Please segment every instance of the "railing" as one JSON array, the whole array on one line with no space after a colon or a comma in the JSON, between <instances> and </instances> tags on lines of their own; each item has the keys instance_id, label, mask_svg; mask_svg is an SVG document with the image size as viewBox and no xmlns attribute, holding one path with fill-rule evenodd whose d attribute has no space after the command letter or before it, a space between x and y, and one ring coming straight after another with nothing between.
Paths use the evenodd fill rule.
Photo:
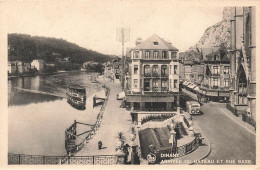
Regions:
<instances>
[{"instance_id":1,"label":"railing","mask_svg":"<svg viewBox=\"0 0 260 170\"><path fill-rule=\"evenodd\" d=\"M151 73L146 73L145 72L144 77L151 77Z\"/></svg>"},{"instance_id":2,"label":"railing","mask_svg":"<svg viewBox=\"0 0 260 170\"><path fill-rule=\"evenodd\" d=\"M220 88L218 87L220 86L214 86L211 88L216 89Z\"/></svg>"},{"instance_id":3,"label":"railing","mask_svg":"<svg viewBox=\"0 0 260 170\"><path fill-rule=\"evenodd\" d=\"M65 164L76 165L110 165L122 163L119 159L119 156L115 155L106 155L86 156L76 156L70 157L72 156L49 156L33 155L13 154L9 153L8 156L8 165L15 165L19 164L28 165L42 165L46 164L51 165Z\"/></svg>"},{"instance_id":4,"label":"railing","mask_svg":"<svg viewBox=\"0 0 260 170\"><path fill-rule=\"evenodd\" d=\"M93 125L91 130L82 142L78 145L73 146L68 153L68 155L72 156L79 151L86 145L89 140L93 138L96 132L99 128L102 120L104 111L110 94L110 89L103 84L102 83L102 88L103 86L106 90L106 98L103 104L97 117L97 120L95 124ZM68 158L64 158L61 163L63 163L67 161L69 160L65 160Z\"/></svg>"},{"instance_id":5,"label":"railing","mask_svg":"<svg viewBox=\"0 0 260 170\"><path fill-rule=\"evenodd\" d=\"M166 73L163 73L162 72L161 77L167 77L170 76Z\"/></svg>"},{"instance_id":6,"label":"railing","mask_svg":"<svg viewBox=\"0 0 260 170\"><path fill-rule=\"evenodd\" d=\"M159 73L153 73L152 76L155 77L159 77Z\"/></svg>"},{"instance_id":7,"label":"railing","mask_svg":"<svg viewBox=\"0 0 260 170\"><path fill-rule=\"evenodd\" d=\"M179 156L180 157L185 155L195 150L199 147L199 138L195 137L195 139L191 142L182 146L177 147L176 152L177 150L177 153ZM167 154L174 153L174 149L172 148L168 148L170 149L160 150L160 154Z\"/></svg>"}]
</instances>

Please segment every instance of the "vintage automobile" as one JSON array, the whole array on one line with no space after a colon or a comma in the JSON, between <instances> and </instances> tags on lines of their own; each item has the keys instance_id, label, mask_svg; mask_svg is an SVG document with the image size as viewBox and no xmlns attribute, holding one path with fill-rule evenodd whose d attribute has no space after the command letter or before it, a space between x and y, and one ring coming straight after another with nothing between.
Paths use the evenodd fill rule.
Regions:
<instances>
[{"instance_id":1,"label":"vintage automobile","mask_svg":"<svg viewBox=\"0 0 260 170\"><path fill-rule=\"evenodd\" d=\"M191 114L191 115L194 114L201 114L200 109L200 103L199 103L196 101L187 101L186 104L187 112Z\"/></svg>"}]
</instances>

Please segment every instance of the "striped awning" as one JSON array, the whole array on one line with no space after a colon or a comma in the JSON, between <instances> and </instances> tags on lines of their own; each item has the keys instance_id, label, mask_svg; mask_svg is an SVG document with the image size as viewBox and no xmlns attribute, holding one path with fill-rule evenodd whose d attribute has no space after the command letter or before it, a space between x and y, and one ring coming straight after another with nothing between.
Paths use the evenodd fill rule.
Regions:
<instances>
[{"instance_id":1,"label":"striped awning","mask_svg":"<svg viewBox=\"0 0 260 170\"><path fill-rule=\"evenodd\" d=\"M190 83L187 87L191 89L193 89L197 86L195 85L191 83L191 85Z\"/></svg>"},{"instance_id":2,"label":"striped awning","mask_svg":"<svg viewBox=\"0 0 260 170\"><path fill-rule=\"evenodd\" d=\"M192 90L196 90L195 91L199 92L200 89L199 86L197 86Z\"/></svg>"}]
</instances>

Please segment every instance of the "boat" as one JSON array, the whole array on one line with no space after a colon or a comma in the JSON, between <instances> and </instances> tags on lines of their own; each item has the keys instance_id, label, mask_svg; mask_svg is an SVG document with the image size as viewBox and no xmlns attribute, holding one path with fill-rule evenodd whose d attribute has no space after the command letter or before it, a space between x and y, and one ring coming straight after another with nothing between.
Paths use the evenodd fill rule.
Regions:
<instances>
[{"instance_id":1,"label":"boat","mask_svg":"<svg viewBox=\"0 0 260 170\"><path fill-rule=\"evenodd\" d=\"M67 88L67 92L66 93L68 97L72 97L80 99L83 101L84 100L86 100L86 91L85 87L77 85L71 85Z\"/></svg>"},{"instance_id":2,"label":"boat","mask_svg":"<svg viewBox=\"0 0 260 170\"><path fill-rule=\"evenodd\" d=\"M78 110L85 110L86 108L86 100L84 100L82 101L81 99L73 97L69 97L68 95L67 99L67 103L68 103L74 108Z\"/></svg>"},{"instance_id":3,"label":"boat","mask_svg":"<svg viewBox=\"0 0 260 170\"><path fill-rule=\"evenodd\" d=\"M84 110L86 109L85 104L86 106L86 91L85 87L84 87L77 85L70 85L67 89L67 93L66 91L67 97L67 103L68 103L73 107L79 110Z\"/></svg>"}]
</instances>

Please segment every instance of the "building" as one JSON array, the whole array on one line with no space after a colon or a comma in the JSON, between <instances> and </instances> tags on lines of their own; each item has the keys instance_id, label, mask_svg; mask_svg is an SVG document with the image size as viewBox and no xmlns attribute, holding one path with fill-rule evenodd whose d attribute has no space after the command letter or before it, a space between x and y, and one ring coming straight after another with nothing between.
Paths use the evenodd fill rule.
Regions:
<instances>
[{"instance_id":1,"label":"building","mask_svg":"<svg viewBox=\"0 0 260 170\"><path fill-rule=\"evenodd\" d=\"M141 121L141 114L152 114L152 112L168 112L170 113L179 111L179 62L178 49L174 47L168 42L156 35L153 35L146 40L140 43L134 48L130 49L131 56L130 63L128 63L129 67L129 73L126 73L131 76L129 81L130 89L126 91L126 102L127 106L131 108L132 112L132 116L133 120L137 121Z\"/></svg>"},{"instance_id":2,"label":"building","mask_svg":"<svg viewBox=\"0 0 260 170\"><path fill-rule=\"evenodd\" d=\"M121 77L122 73L121 74L122 64L121 58L116 58L112 60L112 72L113 76L115 79L119 79L120 81Z\"/></svg>"},{"instance_id":3,"label":"building","mask_svg":"<svg viewBox=\"0 0 260 170\"><path fill-rule=\"evenodd\" d=\"M106 78L110 78L112 75L112 63L111 65L110 61L109 61L105 63L104 74L104 75Z\"/></svg>"},{"instance_id":4,"label":"building","mask_svg":"<svg viewBox=\"0 0 260 170\"><path fill-rule=\"evenodd\" d=\"M25 70L24 67L24 63L21 61L17 61L16 64L18 74L23 74Z\"/></svg>"},{"instance_id":5,"label":"building","mask_svg":"<svg viewBox=\"0 0 260 170\"><path fill-rule=\"evenodd\" d=\"M188 60L184 60L182 66L183 72L184 80L189 81L191 81L192 67L194 63L193 62L193 61Z\"/></svg>"},{"instance_id":6,"label":"building","mask_svg":"<svg viewBox=\"0 0 260 170\"><path fill-rule=\"evenodd\" d=\"M207 55L203 62L204 66L203 67L203 78L198 81L202 82L200 84L200 89L208 100L215 101L222 101L227 102L229 98L230 75L230 60L224 48L219 47L219 50L218 50ZM200 74L202 73L201 71Z\"/></svg>"},{"instance_id":7,"label":"building","mask_svg":"<svg viewBox=\"0 0 260 170\"><path fill-rule=\"evenodd\" d=\"M24 72L26 73L30 72L31 68L31 63L24 63Z\"/></svg>"},{"instance_id":8,"label":"building","mask_svg":"<svg viewBox=\"0 0 260 170\"><path fill-rule=\"evenodd\" d=\"M44 71L44 61L42 60L33 60L31 63L31 67L35 68L39 73L43 73Z\"/></svg>"},{"instance_id":9,"label":"building","mask_svg":"<svg viewBox=\"0 0 260 170\"><path fill-rule=\"evenodd\" d=\"M256 114L256 51L256 7L232 7L231 10L231 52L230 50L231 58L231 84L229 89L230 91L230 100L227 106L231 111L237 115L243 114L244 118L251 124L255 126Z\"/></svg>"},{"instance_id":10,"label":"building","mask_svg":"<svg viewBox=\"0 0 260 170\"><path fill-rule=\"evenodd\" d=\"M16 64L12 62L8 62L8 74L11 74L12 75L16 73Z\"/></svg>"}]
</instances>

